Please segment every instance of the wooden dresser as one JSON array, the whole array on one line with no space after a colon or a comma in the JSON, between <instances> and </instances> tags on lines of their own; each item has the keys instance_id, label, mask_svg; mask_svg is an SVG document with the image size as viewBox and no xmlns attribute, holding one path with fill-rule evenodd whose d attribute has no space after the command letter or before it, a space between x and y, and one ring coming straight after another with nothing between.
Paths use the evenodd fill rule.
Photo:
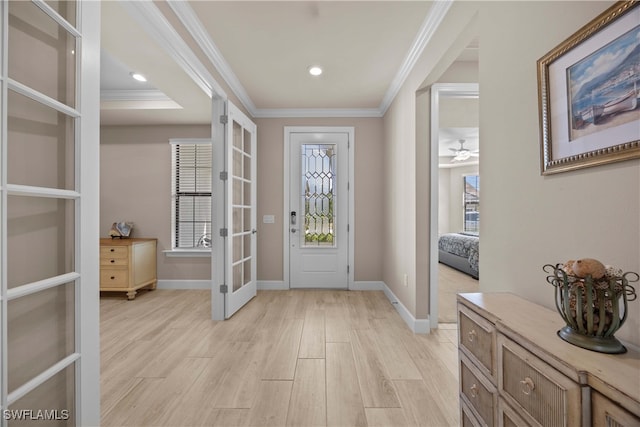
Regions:
<instances>
[{"instance_id":1,"label":"wooden dresser","mask_svg":"<svg viewBox=\"0 0 640 427\"><path fill-rule=\"evenodd\" d=\"M156 253L157 239L147 238L132 238L120 239L102 238L100 242L100 291L119 291L126 292L129 300L134 299L138 289L146 287L154 290L157 284L156 265Z\"/></svg>"},{"instance_id":2,"label":"wooden dresser","mask_svg":"<svg viewBox=\"0 0 640 427\"><path fill-rule=\"evenodd\" d=\"M458 323L461 421L463 426L640 426L640 352L630 349L625 354L611 355L590 351L565 342L557 336L557 331L565 325L557 312L506 293L458 294Z\"/></svg>"}]
</instances>

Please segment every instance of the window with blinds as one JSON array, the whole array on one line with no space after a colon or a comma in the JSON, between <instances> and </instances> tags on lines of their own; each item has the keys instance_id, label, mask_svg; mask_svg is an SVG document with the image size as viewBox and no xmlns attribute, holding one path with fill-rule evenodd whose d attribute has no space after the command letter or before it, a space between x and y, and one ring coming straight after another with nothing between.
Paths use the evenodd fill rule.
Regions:
<instances>
[{"instance_id":1,"label":"window with blinds","mask_svg":"<svg viewBox=\"0 0 640 427\"><path fill-rule=\"evenodd\" d=\"M172 243L173 249L205 249L211 247L212 165L212 146L209 140L171 140L172 154Z\"/></svg>"}]
</instances>

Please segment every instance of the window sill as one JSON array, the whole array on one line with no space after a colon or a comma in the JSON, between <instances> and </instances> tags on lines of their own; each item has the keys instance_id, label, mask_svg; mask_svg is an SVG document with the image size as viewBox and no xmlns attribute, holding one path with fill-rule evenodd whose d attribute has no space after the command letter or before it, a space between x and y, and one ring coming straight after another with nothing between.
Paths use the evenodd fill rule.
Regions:
<instances>
[{"instance_id":1,"label":"window sill","mask_svg":"<svg viewBox=\"0 0 640 427\"><path fill-rule=\"evenodd\" d=\"M173 249L171 250L164 250L163 252L165 256L170 257L211 257L211 253L212 253L211 249Z\"/></svg>"}]
</instances>

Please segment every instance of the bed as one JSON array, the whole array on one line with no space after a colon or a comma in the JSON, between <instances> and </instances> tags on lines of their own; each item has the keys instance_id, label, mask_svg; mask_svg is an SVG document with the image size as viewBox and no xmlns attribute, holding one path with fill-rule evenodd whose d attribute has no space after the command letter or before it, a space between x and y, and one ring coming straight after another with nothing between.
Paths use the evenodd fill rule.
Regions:
<instances>
[{"instance_id":1,"label":"bed","mask_svg":"<svg viewBox=\"0 0 640 427\"><path fill-rule=\"evenodd\" d=\"M448 233L440 236L438 241L439 253L439 262L470 275L478 280L479 276L479 239L478 235L463 233Z\"/></svg>"}]
</instances>

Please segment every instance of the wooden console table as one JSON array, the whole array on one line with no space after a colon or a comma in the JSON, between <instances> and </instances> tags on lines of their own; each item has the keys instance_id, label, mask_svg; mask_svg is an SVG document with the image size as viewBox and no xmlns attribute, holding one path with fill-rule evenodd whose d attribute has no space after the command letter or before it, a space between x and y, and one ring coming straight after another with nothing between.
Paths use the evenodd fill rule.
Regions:
<instances>
[{"instance_id":1,"label":"wooden console table","mask_svg":"<svg viewBox=\"0 0 640 427\"><path fill-rule=\"evenodd\" d=\"M458 318L461 425L466 426L640 426L640 352L629 348L626 354L612 355L586 350L563 341L556 332L565 325L558 313L508 293L470 293L458 295Z\"/></svg>"}]
</instances>

